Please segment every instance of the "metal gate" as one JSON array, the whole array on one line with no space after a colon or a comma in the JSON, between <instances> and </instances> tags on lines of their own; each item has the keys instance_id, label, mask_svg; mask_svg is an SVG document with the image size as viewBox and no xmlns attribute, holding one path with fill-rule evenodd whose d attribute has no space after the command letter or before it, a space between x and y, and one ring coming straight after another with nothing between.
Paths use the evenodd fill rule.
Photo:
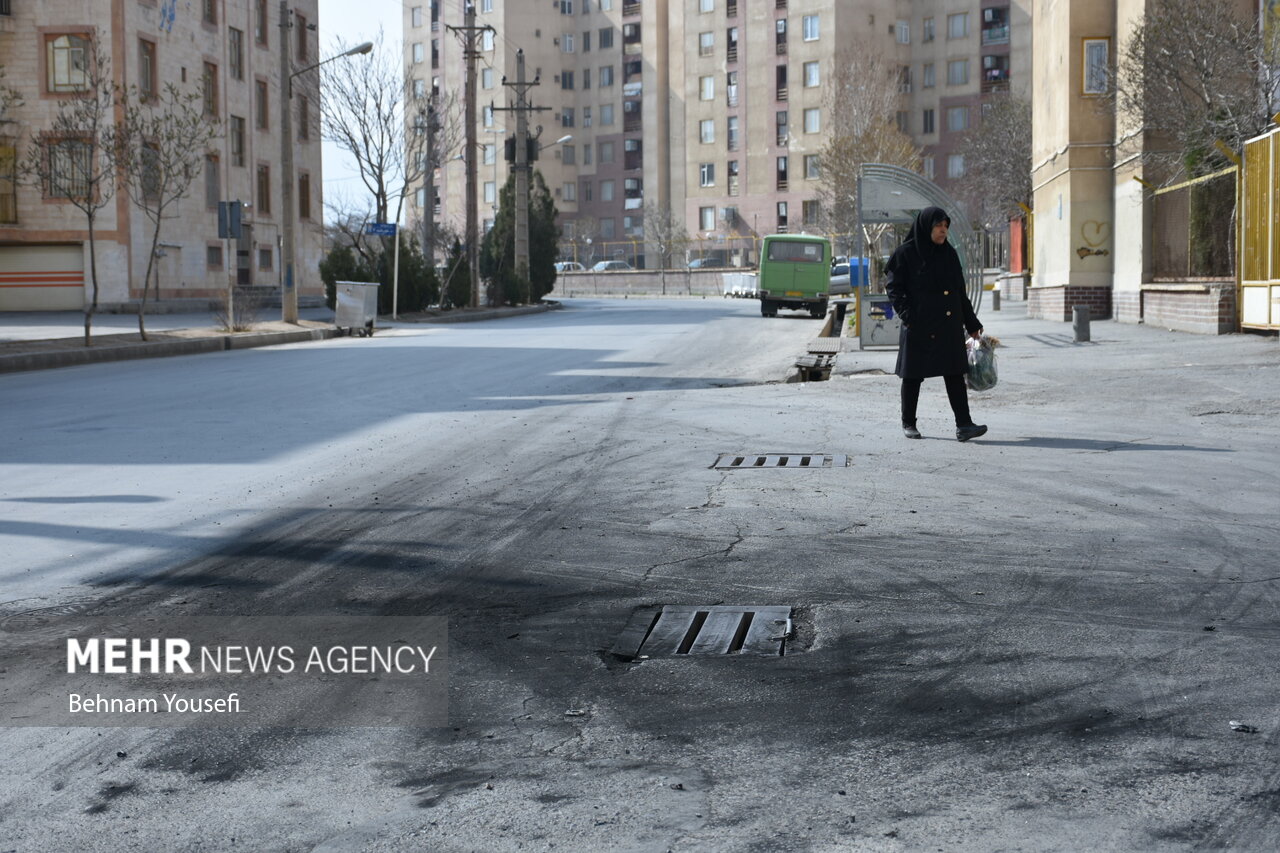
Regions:
<instances>
[{"instance_id":1,"label":"metal gate","mask_svg":"<svg viewBox=\"0 0 1280 853\"><path fill-rule=\"evenodd\" d=\"M858 180L858 239L865 241L864 224L910 224L919 210L931 206L942 208L951 218L950 241L958 252L966 279L966 288L975 311L980 311L983 292L981 236L972 227L960 206L934 183L907 169L887 164L867 163L861 165Z\"/></svg>"},{"instance_id":2,"label":"metal gate","mask_svg":"<svg viewBox=\"0 0 1280 853\"><path fill-rule=\"evenodd\" d=\"M1280 329L1280 199L1280 138L1276 129L1246 142L1241 186L1240 221L1239 307L1241 327L1255 329Z\"/></svg>"}]
</instances>

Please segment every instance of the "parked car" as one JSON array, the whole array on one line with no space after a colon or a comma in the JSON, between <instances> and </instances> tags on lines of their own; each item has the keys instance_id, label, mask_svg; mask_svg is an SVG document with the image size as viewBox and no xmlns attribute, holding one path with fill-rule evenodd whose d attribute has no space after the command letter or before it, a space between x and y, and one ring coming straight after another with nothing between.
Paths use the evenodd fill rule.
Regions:
<instances>
[{"instance_id":1,"label":"parked car","mask_svg":"<svg viewBox=\"0 0 1280 853\"><path fill-rule=\"evenodd\" d=\"M852 292L849 263L838 263L831 268L830 284L828 292L833 295L847 294Z\"/></svg>"},{"instance_id":2,"label":"parked car","mask_svg":"<svg viewBox=\"0 0 1280 853\"><path fill-rule=\"evenodd\" d=\"M721 267L725 265L719 260L712 257L704 257L691 260L688 265L688 269L703 269Z\"/></svg>"},{"instance_id":3,"label":"parked car","mask_svg":"<svg viewBox=\"0 0 1280 853\"><path fill-rule=\"evenodd\" d=\"M595 272L612 271L630 271L635 269L625 261L615 260L598 261L591 269Z\"/></svg>"},{"instance_id":4,"label":"parked car","mask_svg":"<svg viewBox=\"0 0 1280 853\"><path fill-rule=\"evenodd\" d=\"M562 261L554 264L556 272L571 272L584 271L585 269L583 265L574 261Z\"/></svg>"}]
</instances>

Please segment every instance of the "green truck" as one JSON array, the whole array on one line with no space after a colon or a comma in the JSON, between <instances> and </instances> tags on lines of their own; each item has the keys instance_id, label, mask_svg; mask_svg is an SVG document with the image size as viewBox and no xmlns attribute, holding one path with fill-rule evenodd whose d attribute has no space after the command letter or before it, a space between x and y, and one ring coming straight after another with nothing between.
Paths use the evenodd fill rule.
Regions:
<instances>
[{"instance_id":1,"label":"green truck","mask_svg":"<svg viewBox=\"0 0 1280 853\"><path fill-rule=\"evenodd\" d=\"M826 237L798 234L777 234L764 237L759 268L758 286L762 317L775 317L779 309L806 310L817 320L826 315L831 278L832 249L830 241Z\"/></svg>"}]
</instances>

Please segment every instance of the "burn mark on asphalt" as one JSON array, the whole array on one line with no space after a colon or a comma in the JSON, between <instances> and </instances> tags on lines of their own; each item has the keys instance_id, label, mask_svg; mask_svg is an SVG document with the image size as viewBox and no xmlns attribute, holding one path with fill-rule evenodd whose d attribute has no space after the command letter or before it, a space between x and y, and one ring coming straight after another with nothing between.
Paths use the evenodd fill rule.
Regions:
<instances>
[{"instance_id":1,"label":"burn mark on asphalt","mask_svg":"<svg viewBox=\"0 0 1280 853\"><path fill-rule=\"evenodd\" d=\"M96 796L96 801L85 809L85 814L100 814L107 811L111 802L120 797L130 793L136 788L136 783L113 783L109 782L101 786Z\"/></svg>"}]
</instances>

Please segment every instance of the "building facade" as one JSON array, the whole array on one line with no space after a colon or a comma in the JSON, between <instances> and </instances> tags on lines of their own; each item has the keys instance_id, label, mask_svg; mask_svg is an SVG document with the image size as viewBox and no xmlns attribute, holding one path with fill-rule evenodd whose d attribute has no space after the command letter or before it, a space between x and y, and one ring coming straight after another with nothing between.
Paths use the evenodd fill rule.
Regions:
<instances>
[{"instance_id":1,"label":"building facade","mask_svg":"<svg viewBox=\"0 0 1280 853\"><path fill-rule=\"evenodd\" d=\"M222 299L232 283L278 294L281 280L281 50L288 50L293 68L300 69L317 62L318 0L195 0L7 0L0 8L0 59L7 84L22 97L0 123L0 173L0 310L83 308L91 296L85 215L52 187L25 179L12 167L42 145L62 101L83 90L89 51L104 51L114 83L156 93L167 83L198 96L205 112L222 130L203 156L203 170L162 228L151 294L163 301L202 306ZM324 293L318 274L323 213L318 91L306 74L295 79L293 104L297 278L302 298L316 301ZM152 223L121 191L101 210L95 228L100 305L110 309L139 301L151 245ZM218 238L218 201L244 201L243 229L235 240Z\"/></svg>"},{"instance_id":2,"label":"building facade","mask_svg":"<svg viewBox=\"0 0 1280 853\"><path fill-rule=\"evenodd\" d=\"M947 189L965 172L958 140L980 122L984 100L1009 90L1025 97L1030 91L1030 0L617 0L476 0L476 23L495 29L481 41L478 130L481 219L491 220L507 171L500 140L514 128L514 116L486 108L508 106L501 78L514 79L514 51L523 48L530 77L539 77L530 101L550 109L532 116L531 124L542 125L544 141L572 134L572 141L543 151L538 165L554 194L564 233L562 251L584 261L619 258L644 261L645 211L668 211L694 241L694 254L713 254L729 264L751 262L750 247L761 234L819 229L819 153L830 138L829 84L851 51L874 50L901 67L897 124L923 147L922 170ZM406 2L405 39L408 77L461 97L465 76L461 41L447 29L463 22L456 4ZM465 214L464 164L448 162L438 176L439 221L461 233ZM411 215L423 215L421 193Z\"/></svg>"}]
</instances>

